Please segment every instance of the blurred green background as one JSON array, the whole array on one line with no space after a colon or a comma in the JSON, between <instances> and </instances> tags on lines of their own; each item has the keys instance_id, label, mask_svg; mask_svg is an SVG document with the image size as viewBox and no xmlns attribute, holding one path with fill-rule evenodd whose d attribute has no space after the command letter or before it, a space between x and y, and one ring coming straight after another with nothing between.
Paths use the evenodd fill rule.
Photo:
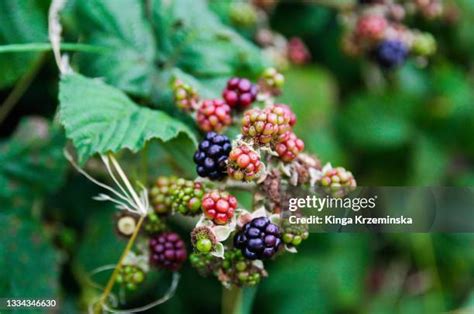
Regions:
<instances>
[{"instance_id":1,"label":"blurred green background","mask_svg":"<svg viewBox=\"0 0 474 314\"><path fill-rule=\"evenodd\" d=\"M474 2L469 0L445 1L456 13L456 19L435 21L410 20L411 25L433 33L440 49L425 67L412 60L396 72L384 73L374 81L373 68L367 61L349 58L340 49L341 29L336 9L303 1L280 1L268 16L271 28L289 38L295 36L302 38L313 56L306 65L292 65L285 71L286 83L281 101L292 105L298 117L296 133L305 140L307 150L317 154L322 160L352 170L360 186L435 186L439 185L474 186L474 35ZM115 235L112 216L115 211L110 204L99 203L90 199L100 191L69 167L62 152L67 142L61 127L55 121L58 104L58 72L47 43L47 0L1 0L0 5L0 188L0 297L54 297L61 301L63 313L81 313L96 291L87 282L88 272L99 266L116 262L125 243ZM257 313L430 313L464 311L472 313L474 303L474 236L469 234L314 234L301 247L299 254L287 254L267 264L269 275L259 287L245 290L244 310ZM73 46L70 50L72 63L77 71L91 77L102 77L109 84L128 93L135 102L165 111L177 118L192 123L170 105L169 77L176 72L199 85L206 95L218 95L228 77L237 74L255 78L268 63L252 40L253 29L233 25L228 16L232 1L211 1L209 6L202 1L162 1L108 0L69 1L63 13L64 41L113 48L105 54ZM220 311L222 288L215 278L202 278L186 263L176 296L150 313L212 313ZM176 174L193 177L190 148L179 142L164 145L152 144L145 153L149 161L148 180L159 174ZM169 276L159 272L138 292L130 297L129 305L141 305L159 296L167 287ZM124 152L120 157L132 177L143 178L143 171L136 157ZM194 38L178 28L178 22L197 30ZM98 165L93 161L88 164L101 177ZM176 225L186 238L188 229Z\"/></svg>"}]
</instances>

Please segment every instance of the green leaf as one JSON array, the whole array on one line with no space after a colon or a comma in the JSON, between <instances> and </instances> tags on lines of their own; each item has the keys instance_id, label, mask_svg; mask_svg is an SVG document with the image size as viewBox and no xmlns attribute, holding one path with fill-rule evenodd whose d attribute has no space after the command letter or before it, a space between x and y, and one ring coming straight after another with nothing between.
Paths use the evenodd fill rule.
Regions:
<instances>
[{"instance_id":1,"label":"green leaf","mask_svg":"<svg viewBox=\"0 0 474 314\"><path fill-rule=\"evenodd\" d=\"M78 74L70 74L62 76L60 84L60 119L66 130L67 137L71 139L77 150L80 162L83 162L96 153L116 152L122 149L127 148L134 152L140 150L148 140L157 139L166 142L175 138L181 133L189 137L196 144L195 136L186 125L163 112L139 106L134 103L122 92L98 80L87 78Z\"/></svg>"},{"instance_id":2,"label":"green leaf","mask_svg":"<svg viewBox=\"0 0 474 314\"><path fill-rule=\"evenodd\" d=\"M177 66L187 73L199 78L208 78L218 76L228 76L243 73L252 76L259 74L266 65L260 50L251 43L247 41L230 28L222 24L214 13L208 7L206 2L202 0L189 0L173 1L159 0L153 2L153 24L155 28L155 33L161 35L157 39L159 59L168 66Z\"/></svg>"},{"instance_id":3,"label":"green leaf","mask_svg":"<svg viewBox=\"0 0 474 314\"><path fill-rule=\"evenodd\" d=\"M0 3L0 45L13 44L19 44L31 42L47 42L47 25L46 18L47 14L44 10L44 5L49 2L46 0L30 1L32 0L2 0ZM0 55L0 89L7 87L11 85L32 67L36 60L40 57L40 53L31 52L20 54L8 53Z\"/></svg>"},{"instance_id":4,"label":"green leaf","mask_svg":"<svg viewBox=\"0 0 474 314\"><path fill-rule=\"evenodd\" d=\"M413 114L413 110L417 104L414 100L401 95L387 94L382 96L372 95L363 95L353 98L346 109L342 111L338 119L338 125L348 143L355 147L362 148L373 151L391 149L399 147L409 141L414 130L410 120Z\"/></svg>"},{"instance_id":5,"label":"green leaf","mask_svg":"<svg viewBox=\"0 0 474 314\"><path fill-rule=\"evenodd\" d=\"M441 184L446 174L446 170L449 161L447 152L443 150L443 147L436 141L425 136L420 136L414 144L413 168L412 171L411 184L418 186L421 185L431 186Z\"/></svg>"},{"instance_id":6,"label":"green leaf","mask_svg":"<svg viewBox=\"0 0 474 314\"><path fill-rule=\"evenodd\" d=\"M32 204L36 199L54 191L62 185L67 167L66 161L63 156L63 148L65 144L65 139L62 131L57 127L52 126L42 118L28 118L23 120L10 140L0 143L0 187L0 202L3 208L31 210Z\"/></svg>"},{"instance_id":7,"label":"green leaf","mask_svg":"<svg viewBox=\"0 0 474 314\"><path fill-rule=\"evenodd\" d=\"M156 45L150 26L147 22L141 1L131 0L116 0L112 1L92 0L78 1L78 16L85 42L89 44L110 48L106 54L99 55L81 54L79 60L81 72L93 77L104 77L106 82L132 94L143 96L149 96L153 84L155 49Z\"/></svg>"},{"instance_id":8,"label":"green leaf","mask_svg":"<svg viewBox=\"0 0 474 314\"><path fill-rule=\"evenodd\" d=\"M21 220L17 217L13 215L7 215L2 213L0 216L0 228L2 231L2 241L0 241L0 295L4 297L15 298L45 298L49 299L53 298L58 299L59 295L59 289L58 285L60 272L59 265L59 255L52 245L45 233L44 228L34 220Z\"/></svg>"}]
</instances>

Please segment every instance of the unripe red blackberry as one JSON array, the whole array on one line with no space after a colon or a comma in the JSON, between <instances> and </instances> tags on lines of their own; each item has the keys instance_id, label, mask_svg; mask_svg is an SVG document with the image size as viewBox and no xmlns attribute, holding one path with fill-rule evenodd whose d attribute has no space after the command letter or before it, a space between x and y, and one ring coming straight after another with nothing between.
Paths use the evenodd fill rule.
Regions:
<instances>
[{"instance_id":1,"label":"unripe red blackberry","mask_svg":"<svg viewBox=\"0 0 474 314\"><path fill-rule=\"evenodd\" d=\"M386 29L388 25L387 21L384 16L379 15L372 14L368 15L364 15L359 18L356 25L356 35L360 38L364 40L371 41L376 41L380 40L383 36Z\"/></svg>"},{"instance_id":2,"label":"unripe red blackberry","mask_svg":"<svg viewBox=\"0 0 474 314\"><path fill-rule=\"evenodd\" d=\"M191 111L195 109L199 101L199 97L197 91L191 86L185 83L178 79L175 79L172 84L172 88L175 102L177 107L185 111Z\"/></svg>"},{"instance_id":3,"label":"unripe red blackberry","mask_svg":"<svg viewBox=\"0 0 474 314\"><path fill-rule=\"evenodd\" d=\"M144 281L146 276L145 271L141 268L137 266L133 265L123 265L120 269L119 273L116 278L116 283L126 288L127 290L132 291L136 290L138 285L139 285Z\"/></svg>"},{"instance_id":4,"label":"unripe red blackberry","mask_svg":"<svg viewBox=\"0 0 474 314\"><path fill-rule=\"evenodd\" d=\"M290 162L294 160L300 152L304 150L304 143L301 139L297 138L293 132L289 132L289 134L284 141L280 142L275 145L275 149L280 158L285 162Z\"/></svg>"},{"instance_id":5,"label":"unripe red blackberry","mask_svg":"<svg viewBox=\"0 0 474 314\"><path fill-rule=\"evenodd\" d=\"M248 107L255 101L257 96L258 90L257 86L251 83L248 79L235 77L230 79L227 83L227 85L222 94L225 101L230 107L238 109L244 109Z\"/></svg>"},{"instance_id":6,"label":"unripe red blackberry","mask_svg":"<svg viewBox=\"0 0 474 314\"><path fill-rule=\"evenodd\" d=\"M188 215L193 216L201 213L201 206L202 198L205 192L202 183L183 179L181 178L176 181L170 192L171 196L171 207L173 211L184 215Z\"/></svg>"},{"instance_id":7,"label":"unripe red blackberry","mask_svg":"<svg viewBox=\"0 0 474 314\"><path fill-rule=\"evenodd\" d=\"M211 220L216 224L226 224L233 216L234 212L237 207L237 199L233 196L227 192L215 190L203 196L202 205L203 211L206 217Z\"/></svg>"},{"instance_id":8,"label":"unripe red blackberry","mask_svg":"<svg viewBox=\"0 0 474 314\"><path fill-rule=\"evenodd\" d=\"M171 213L171 201L172 203L171 194L172 188L175 184L178 178L176 177L170 177L160 176L152 187L150 193L150 201L156 213L161 215Z\"/></svg>"},{"instance_id":9,"label":"unripe red blackberry","mask_svg":"<svg viewBox=\"0 0 474 314\"><path fill-rule=\"evenodd\" d=\"M228 166L227 170L229 177L235 180L240 181L250 181L254 180L259 177L260 173L264 166L260 159L260 155L246 144L242 144L232 149L229 155L228 162Z\"/></svg>"},{"instance_id":10,"label":"unripe red blackberry","mask_svg":"<svg viewBox=\"0 0 474 314\"><path fill-rule=\"evenodd\" d=\"M224 260L222 262L221 269L223 276L220 276L228 283L233 284L240 287L243 286L253 286L257 285L266 274L265 270L259 268L252 264L252 262L244 258L240 250L236 249L230 249L225 252L224 256Z\"/></svg>"},{"instance_id":11,"label":"unripe red blackberry","mask_svg":"<svg viewBox=\"0 0 474 314\"><path fill-rule=\"evenodd\" d=\"M178 234L173 232L164 232L154 236L150 238L149 244L150 252L150 263L155 266L166 269L174 271L178 270L184 262L186 260L187 254L184 241L180 238Z\"/></svg>"},{"instance_id":12,"label":"unripe red blackberry","mask_svg":"<svg viewBox=\"0 0 474 314\"><path fill-rule=\"evenodd\" d=\"M357 185L355 180L351 172L342 167L333 168L331 167L324 167L328 169L323 169L322 178L317 182L323 188L325 192L335 197L343 197L355 189Z\"/></svg>"},{"instance_id":13,"label":"unripe red blackberry","mask_svg":"<svg viewBox=\"0 0 474 314\"><path fill-rule=\"evenodd\" d=\"M232 119L231 110L230 106L222 100L218 99L212 100L204 100L198 110L196 118L198 125L200 129L206 132L214 131L219 132L232 123Z\"/></svg>"},{"instance_id":14,"label":"unripe red blackberry","mask_svg":"<svg viewBox=\"0 0 474 314\"><path fill-rule=\"evenodd\" d=\"M253 140L253 143L258 146L262 146L275 144L284 140L287 132L290 128L289 122L291 118L287 111L280 107L276 106L272 106L264 109L252 109L245 112L242 121L242 134L244 138Z\"/></svg>"},{"instance_id":15,"label":"unripe red blackberry","mask_svg":"<svg viewBox=\"0 0 474 314\"><path fill-rule=\"evenodd\" d=\"M311 60L311 55L308 49L304 43L301 38L295 37L294 37L289 40L287 47L287 51L288 59L293 63L299 65L305 64Z\"/></svg>"}]
</instances>

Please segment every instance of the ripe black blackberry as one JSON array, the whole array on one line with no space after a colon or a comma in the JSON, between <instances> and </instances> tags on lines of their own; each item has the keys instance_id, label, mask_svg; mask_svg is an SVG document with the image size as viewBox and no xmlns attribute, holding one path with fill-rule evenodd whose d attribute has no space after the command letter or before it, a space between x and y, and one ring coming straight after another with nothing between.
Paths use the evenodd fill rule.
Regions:
<instances>
[{"instance_id":1,"label":"ripe black blackberry","mask_svg":"<svg viewBox=\"0 0 474 314\"><path fill-rule=\"evenodd\" d=\"M211 180L219 180L225 178L227 169L226 162L232 147L231 148L231 143L228 137L214 132L207 133L205 138L199 145L198 149L194 155L194 161L196 164L196 170L198 175L202 177L207 177Z\"/></svg>"},{"instance_id":2,"label":"ripe black blackberry","mask_svg":"<svg viewBox=\"0 0 474 314\"><path fill-rule=\"evenodd\" d=\"M272 257L277 252L279 247L281 244L281 234L278 226L270 222L270 220L266 217L258 217L243 226L243 230L234 237L234 246L240 249L244 257L251 260L260 259L264 259Z\"/></svg>"}]
</instances>

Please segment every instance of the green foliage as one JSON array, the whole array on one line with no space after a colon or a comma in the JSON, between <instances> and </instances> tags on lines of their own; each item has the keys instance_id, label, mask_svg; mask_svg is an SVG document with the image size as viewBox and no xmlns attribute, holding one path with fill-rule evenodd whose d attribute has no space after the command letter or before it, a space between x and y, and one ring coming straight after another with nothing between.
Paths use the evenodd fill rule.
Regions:
<instances>
[{"instance_id":1,"label":"green foliage","mask_svg":"<svg viewBox=\"0 0 474 314\"><path fill-rule=\"evenodd\" d=\"M80 26L85 42L94 45L109 48L107 53L99 55L91 54L81 54L79 61L82 72L88 75L105 78L106 82L127 92L141 96L146 96L150 94L153 83L153 75L155 75L154 60L156 49L151 27L145 18L142 2L131 0L104 1L100 0L87 0L77 2L78 17L81 21Z\"/></svg>"},{"instance_id":2,"label":"green foliage","mask_svg":"<svg viewBox=\"0 0 474 314\"><path fill-rule=\"evenodd\" d=\"M9 140L0 143L0 187L0 202L4 210L15 210L20 213L30 210L35 202L40 202L45 194L54 192L63 184L66 168L66 161L63 156L63 148L65 144L65 139L62 131L56 126L52 126L44 118L29 118L23 120L14 134Z\"/></svg>"},{"instance_id":3,"label":"green foliage","mask_svg":"<svg viewBox=\"0 0 474 314\"><path fill-rule=\"evenodd\" d=\"M179 121L172 118L163 112L142 107L135 104L122 92L100 81L86 78L78 74L69 74L62 77L60 85L60 113L61 121L65 128L67 137L71 138L78 152L79 160L83 162L96 153L104 154L110 152L116 152L124 148L136 152L142 148L148 140L157 139L165 142L177 137L180 133L184 133L195 142L194 135L186 125Z\"/></svg>"},{"instance_id":4,"label":"green foliage","mask_svg":"<svg viewBox=\"0 0 474 314\"><path fill-rule=\"evenodd\" d=\"M47 26L45 6L49 2L46 0L40 0L36 1L26 0L4 0L0 2L0 45L25 43L32 42L43 42L47 41ZM35 62L40 58L40 53L29 52L20 54L10 53L0 54L0 90L11 85L32 67Z\"/></svg>"},{"instance_id":5,"label":"green foliage","mask_svg":"<svg viewBox=\"0 0 474 314\"><path fill-rule=\"evenodd\" d=\"M0 295L11 298L33 298L58 299L60 292L58 279L60 274L59 267L60 257L50 241L43 227L38 221L21 219L17 216L1 213L0 216L0 228L2 231L2 240L0 243Z\"/></svg>"}]
</instances>

